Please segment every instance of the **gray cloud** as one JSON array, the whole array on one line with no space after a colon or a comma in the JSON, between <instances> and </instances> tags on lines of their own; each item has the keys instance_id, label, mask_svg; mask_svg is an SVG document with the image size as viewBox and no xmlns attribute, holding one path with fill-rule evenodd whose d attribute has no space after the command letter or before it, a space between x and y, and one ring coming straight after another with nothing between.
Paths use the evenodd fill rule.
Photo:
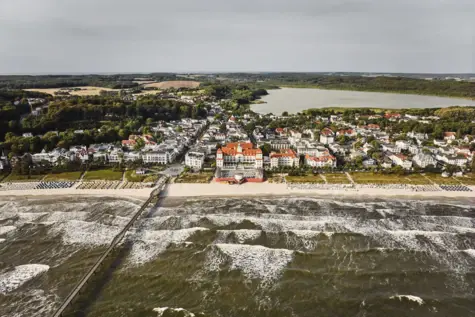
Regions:
<instances>
[{"instance_id":1,"label":"gray cloud","mask_svg":"<svg viewBox=\"0 0 475 317\"><path fill-rule=\"evenodd\" d=\"M158 0L40 0L1 0L0 5L0 73L116 72L191 71L371 71L404 72L475 72L475 1L471 0L275 0L243 0L239 1L205 0L201 1L189 0L164 1Z\"/></svg>"}]
</instances>

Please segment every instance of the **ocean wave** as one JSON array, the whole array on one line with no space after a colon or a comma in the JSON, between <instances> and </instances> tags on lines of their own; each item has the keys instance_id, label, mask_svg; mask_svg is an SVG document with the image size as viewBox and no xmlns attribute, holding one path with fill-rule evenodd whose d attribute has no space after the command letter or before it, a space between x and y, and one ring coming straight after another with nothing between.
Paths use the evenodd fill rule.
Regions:
<instances>
[{"instance_id":1,"label":"ocean wave","mask_svg":"<svg viewBox=\"0 0 475 317\"><path fill-rule=\"evenodd\" d=\"M17 229L17 227L15 226L0 226L0 235L3 235L13 231Z\"/></svg>"},{"instance_id":2,"label":"ocean wave","mask_svg":"<svg viewBox=\"0 0 475 317\"><path fill-rule=\"evenodd\" d=\"M424 303L423 299L417 296L411 295L394 295L396 296L391 296L390 299L398 299L401 301L404 299L418 303L419 305L423 305Z\"/></svg>"},{"instance_id":3,"label":"ocean wave","mask_svg":"<svg viewBox=\"0 0 475 317\"><path fill-rule=\"evenodd\" d=\"M152 260L167 249L171 244L176 244L185 242L190 236L199 231L209 230L206 228L198 228L194 228L178 230L159 230L155 231L145 230L137 232L132 232L127 236L134 242L128 260L133 265L139 265Z\"/></svg>"},{"instance_id":4,"label":"ocean wave","mask_svg":"<svg viewBox=\"0 0 475 317\"><path fill-rule=\"evenodd\" d=\"M221 266L229 261L231 270L240 270L245 277L252 279L260 279L264 282L269 282L278 279L284 269L292 260L294 256L294 251L283 249L272 249L257 245L217 244L209 247L205 263L205 269L209 271L219 271Z\"/></svg>"},{"instance_id":5,"label":"ocean wave","mask_svg":"<svg viewBox=\"0 0 475 317\"><path fill-rule=\"evenodd\" d=\"M5 294L10 292L16 289L28 281L45 272L49 270L49 266L40 264L29 264L25 265L16 266L12 271L9 271L0 275L0 294Z\"/></svg>"}]
</instances>

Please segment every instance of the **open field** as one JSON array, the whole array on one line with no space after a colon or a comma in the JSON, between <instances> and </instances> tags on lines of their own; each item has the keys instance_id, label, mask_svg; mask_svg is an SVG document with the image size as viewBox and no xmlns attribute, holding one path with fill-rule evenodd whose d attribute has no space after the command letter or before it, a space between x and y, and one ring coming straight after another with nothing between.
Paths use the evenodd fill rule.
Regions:
<instances>
[{"instance_id":1,"label":"open field","mask_svg":"<svg viewBox=\"0 0 475 317\"><path fill-rule=\"evenodd\" d=\"M153 182L159 179L159 175L153 175L149 174L141 175L137 175L135 170L127 170L125 173L125 179L130 182Z\"/></svg>"},{"instance_id":2,"label":"open field","mask_svg":"<svg viewBox=\"0 0 475 317\"><path fill-rule=\"evenodd\" d=\"M455 179L466 185L475 185L475 174L471 173L473 174L469 174L462 176L464 177L455 177Z\"/></svg>"},{"instance_id":3,"label":"open field","mask_svg":"<svg viewBox=\"0 0 475 317\"><path fill-rule=\"evenodd\" d=\"M285 178L287 183L306 183L319 184L323 184L324 182L324 180L318 175L308 174L304 176L286 176Z\"/></svg>"},{"instance_id":4,"label":"open field","mask_svg":"<svg viewBox=\"0 0 475 317\"><path fill-rule=\"evenodd\" d=\"M184 173L178 177L175 181L177 183L209 183L213 177L213 173L209 172L202 172L200 173Z\"/></svg>"},{"instance_id":5,"label":"open field","mask_svg":"<svg viewBox=\"0 0 475 317\"><path fill-rule=\"evenodd\" d=\"M40 181L46 175L18 175L12 173L5 178L4 178L2 182L23 182L36 181Z\"/></svg>"},{"instance_id":6,"label":"open field","mask_svg":"<svg viewBox=\"0 0 475 317\"><path fill-rule=\"evenodd\" d=\"M49 174L45 177L44 181L74 181L79 179L82 173L81 171L76 171L78 172L66 172L54 174Z\"/></svg>"},{"instance_id":7,"label":"open field","mask_svg":"<svg viewBox=\"0 0 475 317\"><path fill-rule=\"evenodd\" d=\"M179 88L197 88L200 84L199 82L195 81L166 81L162 82L145 84L144 87L155 87L160 89Z\"/></svg>"},{"instance_id":8,"label":"open field","mask_svg":"<svg viewBox=\"0 0 475 317\"><path fill-rule=\"evenodd\" d=\"M85 86L83 87L65 87L68 88L79 88L82 90L74 91L68 91L70 95L84 96L89 95L99 95L100 90L111 91L119 91L121 90L101 87ZM55 95L53 94L63 88L49 88L45 89L23 89L26 91L30 91L39 92Z\"/></svg>"},{"instance_id":9,"label":"open field","mask_svg":"<svg viewBox=\"0 0 475 317\"><path fill-rule=\"evenodd\" d=\"M364 172L355 172L350 174L354 181L359 184L400 184L421 185L425 185L432 184L425 178L419 174L404 175L388 174L380 174Z\"/></svg>"},{"instance_id":10,"label":"open field","mask_svg":"<svg viewBox=\"0 0 475 317\"><path fill-rule=\"evenodd\" d=\"M325 173L327 174L323 174L329 184L350 184L350 182L346 175L347 174L341 173Z\"/></svg>"},{"instance_id":11,"label":"open field","mask_svg":"<svg viewBox=\"0 0 475 317\"><path fill-rule=\"evenodd\" d=\"M442 185L460 185L460 182L455 179L451 177L449 177L445 178L438 174L425 174L426 177L437 184Z\"/></svg>"},{"instance_id":12,"label":"open field","mask_svg":"<svg viewBox=\"0 0 475 317\"><path fill-rule=\"evenodd\" d=\"M115 171L110 169L103 169L105 170L101 170L87 171L84 177L84 180L101 180L118 181L122 179L123 172L119 171Z\"/></svg>"}]
</instances>

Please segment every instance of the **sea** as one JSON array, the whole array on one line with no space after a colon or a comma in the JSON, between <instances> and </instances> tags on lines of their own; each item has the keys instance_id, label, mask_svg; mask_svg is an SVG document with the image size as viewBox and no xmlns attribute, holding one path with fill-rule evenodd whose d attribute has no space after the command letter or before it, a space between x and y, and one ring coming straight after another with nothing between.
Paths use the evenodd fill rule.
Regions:
<instances>
[{"instance_id":1,"label":"sea","mask_svg":"<svg viewBox=\"0 0 475 317\"><path fill-rule=\"evenodd\" d=\"M68 312L66 316L127 317L210 316L235 317L271 316L296 317L332 316L384 317L417 316L446 316L475 317L475 200L471 200L335 199L320 197L185 198L169 197L148 208L113 255L112 264L97 274L93 289L86 289L79 308L81 312ZM18 317L51 316L83 274L88 270L141 205L142 200L101 197L64 196L60 197L27 197L1 198L0 203L0 316Z\"/></svg>"},{"instance_id":2,"label":"sea","mask_svg":"<svg viewBox=\"0 0 475 317\"><path fill-rule=\"evenodd\" d=\"M312 108L338 107L349 108L384 108L391 109L414 108L434 108L454 106L475 106L475 100L456 98L403 94L333 90L328 90L308 88L282 88L280 89L268 90L269 94L260 99L266 103L259 104L253 104L251 108L255 112L264 114L271 113L278 115L285 111L289 113L295 113Z\"/></svg>"}]
</instances>

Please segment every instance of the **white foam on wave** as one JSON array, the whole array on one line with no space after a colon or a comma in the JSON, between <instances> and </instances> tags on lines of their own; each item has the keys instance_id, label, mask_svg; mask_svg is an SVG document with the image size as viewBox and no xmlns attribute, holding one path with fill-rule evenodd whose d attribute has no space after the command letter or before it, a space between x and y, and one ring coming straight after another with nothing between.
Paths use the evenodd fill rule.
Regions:
<instances>
[{"instance_id":1,"label":"white foam on wave","mask_svg":"<svg viewBox=\"0 0 475 317\"><path fill-rule=\"evenodd\" d=\"M43 220L42 218L42 222L50 223L67 221L74 220L84 220L88 217L89 213L90 212L77 211L61 212L58 211L47 214L47 215Z\"/></svg>"},{"instance_id":2,"label":"white foam on wave","mask_svg":"<svg viewBox=\"0 0 475 317\"><path fill-rule=\"evenodd\" d=\"M411 295L394 295L396 296L391 296L390 299L398 299L401 301L404 299L418 303L419 305L423 305L424 303L423 299L417 296Z\"/></svg>"},{"instance_id":3,"label":"white foam on wave","mask_svg":"<svg viewBox=\"0 0 475 317\"><path fill-rule=\"evenodd\" d=\"M159 308L154 308L153 311L158 313L157 317L162 317L165 312L169 313L172 312L179 312L181 313L180 316L187 317L193 317L196 315L193 313L189 312L189 311L182 308L177 308L161 307L157 307Z\"/></svg>"},{"instance_id":4,"label":"white foam on wave","mask_svg":"<svg viewBox=\"0 0 475 317\"><path fill-rule=\"evenodd\" d=\"M131 233L130 238L134 241L131 252L128 259L133 265L139 265L145 263L154 259L161 253L163 252L172 244L184 243L190 236L199 231L204 231L209 229L205 228L196 227L194 228L175 230L158 230L154 231L150 230L144 230L137 233Z\"/></svg>"},{"instance_id":5,"label":"white foam on wave","mask_svg":"<svg viewBox=\"0 0 475 317\"><path fill-rule=\"evenodd\" d=\"M51 234L62 234L62 242L65 244L79 244L91 246L98 246L110 244L114 238L121 230L121 228L113 226L109 226L93 222L88 222L76 220L71 220L54 225L50 230Z\"/></svg>"},{"instance_id":6,"label":"white foam on wave","mask_svg":"<svg viewBox=\"0 0 475 317\"><path fill-rule=\"evenodd\" d=\"M0 243L4 242L5 241L7 240L5 239L1 239L0 237Z\"/></svg>"},{"instance_id":7,"label":"white foam on wave","mask_svg":"<svg viewBox=\"0 0 475 317\"><path fill-rule=\"evenodd\" d=\"M217 236L215 240L215 243L226 243L230 236L233 235L237 240L237 242L241 244L247 242L245 241L254 240L260 237L262 233L262 230L238 229L240 230L217 230Z\"/></svg>"},{"instance_id":8,"label":"white foam on wave","mask_svg":"<svg viewBox=\"0 0 475 317\"><path fill-rule=\"evenodd\" d=\"M0 226L0 235L6 234L15 230L16 230L16 227L14 226Z\"/></svg>"},{"instance_id":9,"label":"white foam on wave","mask_svg":"<svg viewBox=\"0 0 475 317\"><path fill-rule=\"evenodd\" d=\"M282 272L292 260L295 252L287 249L272 249L257 245L244 245L222 244L211 246L206 258L205 269L209 271L219 271L221 266L229 261L231 270L240 270L245 277L252 279L260 279L264 282L269 282L279 278Z\"/></svg>"},{"instance_id":10,"label":"white foam on wave","mask_svg":"<svg viewBox=\"0 0 475 317\"><path fill-rule=\"evenodd\" d=\"M469 249L462 251L464 252L470 256L474 258L475 258L475 249Z\"/></svg>"},{"instance_id":11,"label":"white foam on wave","mask_svg":"<svg viewBox=\"0 0 475 317\"><path fill-rule=\"evenodd\" d=\"M9 271L0 275L0 294L5 294L10 292L16 289L28 281L48 270L49 270L49 266L40 264L29 264L25 265L16 266L13 271Z\"/></svg>"}]
</instances>

